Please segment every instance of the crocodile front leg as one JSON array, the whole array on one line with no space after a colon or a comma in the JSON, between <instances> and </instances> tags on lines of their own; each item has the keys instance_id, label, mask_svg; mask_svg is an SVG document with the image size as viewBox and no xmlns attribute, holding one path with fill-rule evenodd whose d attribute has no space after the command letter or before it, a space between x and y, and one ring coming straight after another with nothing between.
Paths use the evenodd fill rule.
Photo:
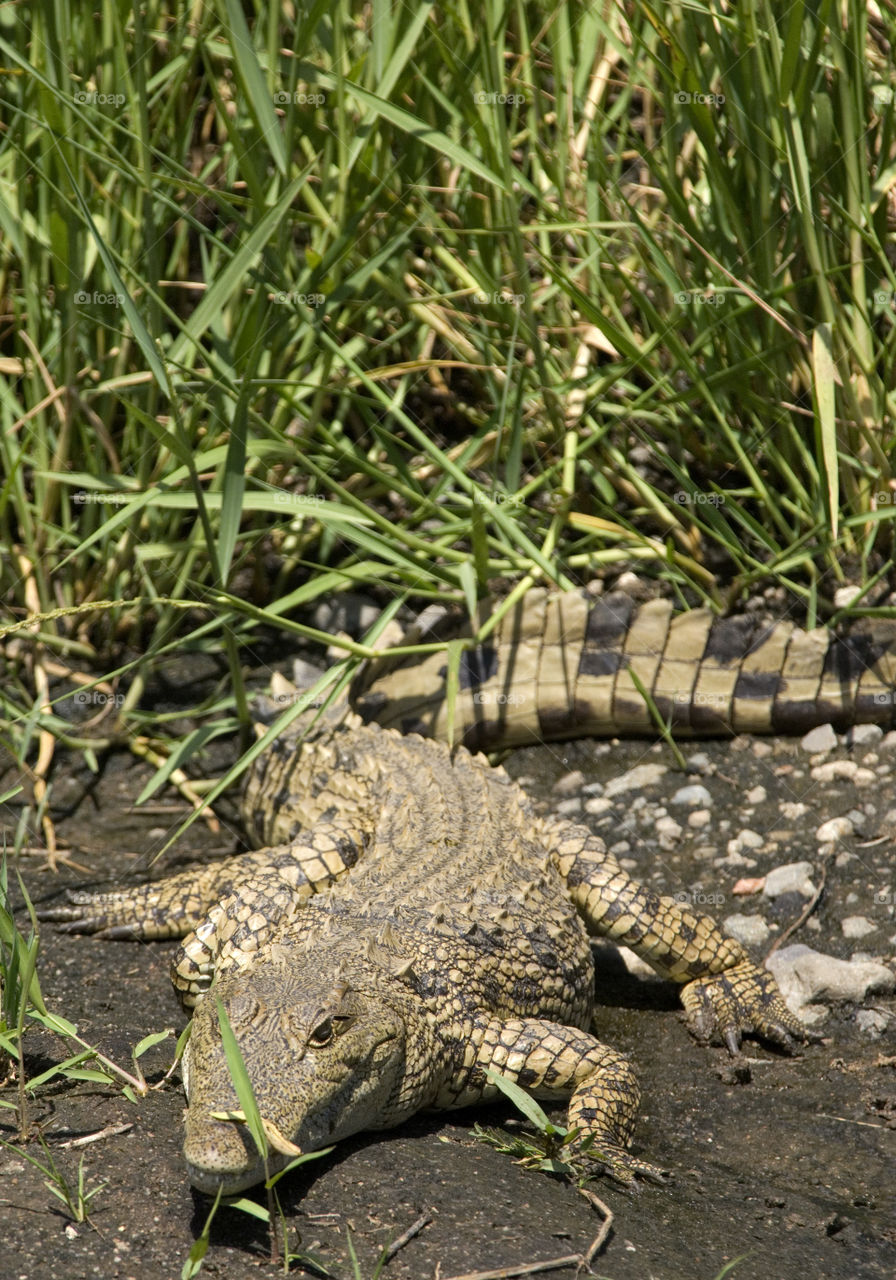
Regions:
<instances>
[{"instance_id":1,"label":"crocodile front leg","mask_svg":"<svg viewBox=\"0 0 896 1280\"><path fill-rule=\"evenodd\" d=\"M607 851L601 839L583 827L560 819L543 822L544 835L577 909L591 935L607 937L632 949L664 977L683 984L682 998L691 1030L701 1042L717 1036L736 1055L743 1034L756 1034L789 1052L810 1037L801 1021L787 1008L771 974L755 965L739 943L723 934L712 918L692 912L671 898L651 892L632 879Z\"/></svg>"},{"instance_id":2,"label":"crocodile front leg","mask_svg":"<svg viewBox=\"0 0 896 1280\"><path fill-rule=\"evenodd\" d=\"M61 931L91 933L103 938L153 940L184 937L198 928L214 905L257 875L267 876L298 899L305 899L337 882L356 862L366 847L367 835L363 829L321 822L291 842L253 851L195 871L182 872L154 883L100 893L69 891L66 902L40 909L38 918L61 925Z\"/></svg>"},{"instance_id":3,"label":"crocodile front leg","mask_svg":"<svg viewBox=\"0 0 896 1280\"><path fill-rule=\"evenodd\" d=\"M593 1140L586 1157L618 1182L630 1186L638 1177L663 1182L666 1172L632 1155L627 1149L637 1114L641 1091L632 1066L624 1055L605 1045L585 1031L546 1019L491 1019L480 1032L479 1047L470 1070L443 1090L435 1105L454 1108L501 1097L498 1087L487 1078L486 1069L492 1068L540 1099L557 1101L569 1098L568 1119L570 1127L576 1129L580 1140Z\"/></svg>"}]
</instances>

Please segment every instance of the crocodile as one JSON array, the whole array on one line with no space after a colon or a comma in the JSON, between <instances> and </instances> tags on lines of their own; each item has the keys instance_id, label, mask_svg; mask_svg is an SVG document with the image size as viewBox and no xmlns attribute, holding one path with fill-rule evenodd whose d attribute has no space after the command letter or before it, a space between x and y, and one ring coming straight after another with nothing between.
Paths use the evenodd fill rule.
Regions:
<instances>
[{"instance_id":1,"label":"crocodile","mask_svg":"<svg viewBox=\"0 0 896 1280\"><path fill-rule=\"evenodd\" d=\"M411 682L401 665L384 658L353 692L363 715L348 710L303 734L288 731L258 758L247 782L242 811L254 851L154 883L103 893L77 893L41 914L66 929L113 938L182 938L172 969L173 983L194 1022L182 1066L188 1102L184 1151L189 1179L200 1192L235 1194L285 1166L297 1153L314 1151L362 1130L386 1130L420 1110L464 1107L497 1097L494 1070L541 1098L568 1101L568 1122L589 1147L592 1166L625 1184L664 1173L629 1149L640 1097L633 1067L623 1055L591 1034L595 979L589 936L604 937L631 948L661 975L678 983L690 1027L699 1040L720 1039L734 1055L746 1033L789 1051L810 1036L784 1003L772 977L708 917L636 883L588 828L563 818L538 816L524 792L485 757L413 731L439 732L439 723L423 721L447 689L445 657L430 663L423 683L398 710L402 730L363 721L383 711L383 683L407 690ZM544 654L564 638L549 598L540 595L542 631L498 633L494 649L512 668L506 671L479 650L464 674L465 691L521 690L524 702L470 700L470 708L497 707L499 720L531 708L538 693L564 685L567 711L550 722L560 735L604 715L613 733L634 715L618 682L642 625L633 614L609 641L590 620L585 623L588 661L562 645L546 684ZM856 709L893 688L886 645L876 655L870 689L852 672L871 651L858 645L843 660L840 676L813 676L828 705L849 684ZM224 1013L240 1046L272 1150L263 1160L241 1117L222 1038ZM463 735L482 744L518 740L513 728L472 717ZM649 686L657 699L678 677L662 677L664 663L687 661L667 636ZM729 706L749 701L750 652L738 658ZM783 693L762 685L764 717L774 728ZM598 710L592 684L613 677L613 691ZM694 649L689 687L700 689ZM804 688L786 668L802 704ZM546 714L535 709L539 734Z\"/></svg>"}]
</instances>

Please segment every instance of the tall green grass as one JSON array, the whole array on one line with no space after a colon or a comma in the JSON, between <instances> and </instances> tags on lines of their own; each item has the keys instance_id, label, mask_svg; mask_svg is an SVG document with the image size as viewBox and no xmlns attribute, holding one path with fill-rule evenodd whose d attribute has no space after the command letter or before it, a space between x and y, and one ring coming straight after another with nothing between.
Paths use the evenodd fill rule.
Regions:
<instances>
[{"instance_id":1,"label":"tall green grass","mask_svg":"<svg viewBox=\"0 0 896 1280\"><path fill-rule=\"evenodd\" d=\"M138 705L153 666L175 648L224 648L234 690L201 710L211 733L248 719L240 682L240 647L261 623L284 627L303 605L346 588L373 583L384 598L475 600L496 578L573 582L627 565L671 579L684 599L723 603L771 579L784 583L813 620L828 613L838 583L888 572L892 546L896 275L885 245L894 217L894 75L887 52L896 34L892 4L873 18L858 0L812 6L551 2L437 6L236 3L69 6L51 3L0 9L0 467L0 590L8 640L0 709L4 740L44 778L54 737L79 747L165 733ZM106 673L122 691L100 725L80 733L53 708L67 670L82 681Z\"/></svg>"}]
</instances>

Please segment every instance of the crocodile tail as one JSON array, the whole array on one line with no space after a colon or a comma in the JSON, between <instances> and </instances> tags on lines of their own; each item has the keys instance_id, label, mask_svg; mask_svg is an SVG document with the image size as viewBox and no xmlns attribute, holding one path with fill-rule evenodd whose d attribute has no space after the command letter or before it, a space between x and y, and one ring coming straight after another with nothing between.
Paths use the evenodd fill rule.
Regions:
<instances>
[{"instance_id":1,"label":"crocodile tail","mask_svg":"<svg viewBox=\"0 0 896 1280\"><path fill-rule=\"evenodd\" d=\"M658 715L681 737L719 736L743 733L799 734L829 721L838 731L862 722L896 725L896 620L862 620L844 634L821 628L805 632L786 620L769 623L747 615L721 619L704 608L675 614L670 601L656 600L640 605L621 592L595 598L584 592L551 592L533 589L501 617L484 642L462 652L454 714L455 740L480 750L582 736L656 736ZM365 720L440 739L447 737L447 658L440 652L421 659L382 659L369 665L351 692L352 704ZM441 628L440 638L473 636L502 606L487 600L465 627L452 620Z\"/></svg>"}]
</instances>

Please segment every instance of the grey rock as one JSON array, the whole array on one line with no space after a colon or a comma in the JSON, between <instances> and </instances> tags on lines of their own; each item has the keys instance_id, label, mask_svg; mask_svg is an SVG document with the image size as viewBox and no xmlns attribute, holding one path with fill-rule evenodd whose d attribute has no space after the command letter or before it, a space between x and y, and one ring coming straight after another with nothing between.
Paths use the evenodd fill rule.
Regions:
<instances>
[{"instance_id":1,"label":"grey rock","mask_svg":"<svg viewBox=\"0 0 896 1280\"><path fill-rule=\"evenodd\" d=\"M761 915L747 915L735 913L726 917L723 922L724 930L746 947L761 947L767 941L771 930Z\"/></svg>"},{"instance_id":2,"label":"grey rock","mask_svg":"<svg viewBox=\"0 0 896 1280\"><path fill-rule=\"evenodd\" d=\"M356 637L372 626L379 616L381 611L380 606L370 598L358 593L345 593L319 603L313 611L311 625L317 629L331 633L346 632L350 635Z\"/></svg>"},{"instance_id":3,"label":"grey rock","mask_svg":"<svg viewBox=\"0 0 896 1280\"><path fill-rule=\"evenodd\" d=\"M582 800L578 797L570 797L561 801L555 805L555 811L565 817L574 817L580 813L582 809Z\"/></svg>"},{"instance_id":4,"label":"grey rock","mask_svg":"<svg viewBox=\"0 0 896 1280\"><path fill-rule=\"evenodd\" d=\"M803 944L794 944L775 953L767 962L767 966L775 977L789 1007L797 1012L819 1000L836 1000L861 1002L870 994L884 994L892 992L896 986L896 976L888 967L873 961L844 961L814 950Z\"/></svg>"},{"instance_id":5,"label":"grey rock","mask_svg":"<svg viewBox=\"0 0 896 1280\"><path fill-rule=\"evenodd\" d=\"M850 746L867 746L879 744L884 736L884 730L880 725L868 723L852 726L847 733L847 741Z\"/></svg>"},{"instance_id":6,"label":"grey rock","mask_svg":"<svg viewBox=\"0 0 896 1280\"><path fill-rule=\"evenodd\" d=\"M668 771L668 766L658 763L644 763L636 766L606 783L604 793L606 797L612 797L633 790L640 790L645 787L656 784Z\"/></svg>"},{"instance_id":7,"label":"grey rock","mask_svg":"<svg viewBox=\"0 0 896 1280\"><path fill-rule=\"evenodd\" d=\"M767 873L763 894L766 898L776 898L791 892L795 892L806 898L812 897L817 892L811 877L815 869L811 863L803 861L779 866Z\"/></svg>"},{"instance_id":8,"label":"grey rock","mask_svg":"<svg viewBox=\"0 0 896 1280\"><path fill-rule=\"evenodd\" d=\"M844 937L854 939L862 938L876 930L878 926L873 923L863 916L857 915L844 918L841 922L841 927Z\"/></svg>"},{"instance_id":9,"label":"grey rock","mask_svg":"<svg viewBox=\"0 0 896 1280\"><path fill-rule=\"evenodd\" d=\"M848 815L832 818L822 823L815 832L816 839L821 843L837 841L855 834L854 824Z\"/></svg>"},{"instance_id":10,"label":"grey rock","mask_svg":"<svg viewBox=\"0 0 896 1280\"><path fill-rule=\"evenodd\" d=\"M705 752L699 751L693 753L686 758L687 767L690 772L702 774L707 772L711 766L710 756Z\"/></svg>"},{"instance_id":11,"label":"grey rock","mask_svg":"<svg viewBox=\"0 0 896 1280\"><path fill-rule=\"evenodd\" d=\"M872 1039L879 1039L887 1029L889 1021L886 1015L877 1010L863 1009L857 1012L855 1021L860 1031L867 1035Z\"/></svg>"},{"instance_id":12,"label":"grey rock","mask_svg":"<svg viewBox=\"0 0 896 1280\"><path fill-rule=\"evenodd\" d=\"M610 800L605 797L599 796L595 796L584 803L585 812L592 816L600 816L612 810L614 806Z\"/></svg>"},{"instance_id":13,"label":"grey rock","mask_svg":"<svg viewBox=\"0 0 896 1280\"><path fill-rule=\"evenodd\" d=\"M581 789L585 780L584 774L579 770L573 770L564 775L555 782L552 788L553 793L558 795L565 796L573 795Z\"/></svg>"},{"instance_id":14,"label":"grey rock","mask_svg":"<svg viewBox=\"0 0 896 1280\"><path fill-rule=\"evenodd\" d=\"M669 804L695 807L712 805L712 797L709 791L701 784L691 784L678 789L669 800Z\"/></svg>"},{"instance_id":15,"label":"grey rock","mask_svg":"<svg viewBox=\"0 0 896 1280\"><path fill-rule=\"evenodd\" d=\"M829 751L838 745L837 735L831 724L827 723L816 727L809 731L801 740L801 748L811 754Z\"/></svg>"},{"instance_id":16,"label":"grey rock","mask_svg":"<svg viewBox=\"0 0 896 1280\"><path fill-rule=\"evenodd\" d=\"M825 783L841 780L851 781L857 787L872 785L878 781L877 777L873 770L861 767L854 760L834 760L812 767L811 776L814 781Z\"/></svg>"}]
</instances>

